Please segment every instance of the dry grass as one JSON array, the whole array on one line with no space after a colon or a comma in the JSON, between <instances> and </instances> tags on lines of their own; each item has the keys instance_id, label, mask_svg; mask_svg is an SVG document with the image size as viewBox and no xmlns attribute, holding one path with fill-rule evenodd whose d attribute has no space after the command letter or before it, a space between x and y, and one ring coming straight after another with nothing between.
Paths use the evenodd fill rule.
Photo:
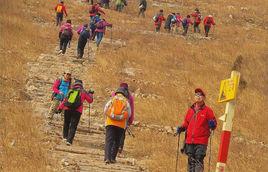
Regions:
<instances>
[{"instance_id":1,"label":"dry grass","mask_svg":"<svg viewBox=\"0 0 268 172\"><path fill-rule=\"evenodd\" d=\"M49 32L47 25L50 19L48 11L49 5L46 1L21 0L15 1L2 0L0 8L1 13L0 18L0 33L1 37L0 48L0 69L0 79L1 93L0 103L1 101L0 114L0 171L47 171L46 167L50 164L48 158L46 150L49 147L43 143L44 135L40 132L41 120L33 116L32 110L30 104L26 102L23 102L27 96L26 95L24 85L26 81L26 73L27 69L25 67L26 62L33 60L41 53L46 51L51 47L47 46L49 42L53 42L53 35L55 32Z\"/></svg>"}]
</instances>

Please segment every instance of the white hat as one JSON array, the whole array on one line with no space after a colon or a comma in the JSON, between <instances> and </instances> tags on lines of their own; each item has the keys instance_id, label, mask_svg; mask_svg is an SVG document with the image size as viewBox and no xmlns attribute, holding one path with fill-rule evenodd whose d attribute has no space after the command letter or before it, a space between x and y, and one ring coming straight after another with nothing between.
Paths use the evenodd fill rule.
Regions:
<instances>
[{"instance_id":1,"label":"white hat","mask_svg":"<svg viewBox=\"0 0 268 172\"><path fill-rule=\"evenodd\" d=\"M208 17L214 17L212 15L208 15Z\"/></svg>"}]
</instances>

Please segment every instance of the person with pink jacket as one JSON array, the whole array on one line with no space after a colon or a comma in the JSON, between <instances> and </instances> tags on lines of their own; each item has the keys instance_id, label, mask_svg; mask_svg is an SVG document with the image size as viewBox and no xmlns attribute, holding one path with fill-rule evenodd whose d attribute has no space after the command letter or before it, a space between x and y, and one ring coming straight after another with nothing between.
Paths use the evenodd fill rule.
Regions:
<instances>
[{"instance_id":1,"label":"person with pink jacket","mask_svg":"<svg viewBox=\"0 0 268 172\"><path fill-rule=\"evenodd\" d=\"M105 33L106 27L109 26L107 27L112 27L112 24L111 24L105 21L107 20L104 19L100 20L100 21L96 23L96 30L95 30L97 38L96 42L97 46L98 48L99 46L101 41Z\"/></svg>"},{"instance_id":2,"label":"person with pink jacket","mask_svg":"<svg viewBox=\"0 0 268 172\"><path fill-rule=\"evenodd\" d=\"M60 42L60 49L59 54L65 54L68 43L70 47L70 42L72 39L73 34L71 20L68 19L65 24L63 24L60 28L59 34Z\"/></svg>"},{"instance_id":3,"label":"person with pink jacket","mask_svg":"<svg viewBox=\"0 0 268 172\"><path fill-rule=\"evenodd\" d=\"M86 102L91 103L93 102L93 97L94 91L92 91L86 92L83 87L83 82L80 80L76 79L72 87L68 93L68 95L60 105L58 109L60 110L64 110L64 117L63 134L63 138L67 145L70 146L73 142L78 124L83 110L83 105L84 101L88 101ZM71 99L75 99L72 103Z\"/></svg>"}]
</instances>

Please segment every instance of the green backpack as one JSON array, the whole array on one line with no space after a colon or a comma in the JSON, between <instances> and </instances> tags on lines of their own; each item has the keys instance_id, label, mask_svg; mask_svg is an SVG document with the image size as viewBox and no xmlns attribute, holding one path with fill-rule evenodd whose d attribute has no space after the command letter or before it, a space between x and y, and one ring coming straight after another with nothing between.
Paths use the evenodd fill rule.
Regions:
<instances>
[{"instance_id":1,"label":"green backpack","mask_svg":"<svg viewBox=\"0 0 268 172\"><path fill-rule=\"evenodd\" d=\"M67 96L67 99L64 103L65 106L72 110L75 110L82 105L81 101L81 97L80 94L81 90L79 89L70 89Z\"/></svg>"}]
</instances>

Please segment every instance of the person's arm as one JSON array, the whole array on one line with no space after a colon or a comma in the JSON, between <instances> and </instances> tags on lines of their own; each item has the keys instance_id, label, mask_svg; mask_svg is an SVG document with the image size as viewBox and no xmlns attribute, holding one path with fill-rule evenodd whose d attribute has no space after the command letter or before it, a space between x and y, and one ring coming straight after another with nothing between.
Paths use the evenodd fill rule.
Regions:
<instances>
[{"instance_id":1,"label":"person's arm","mask_svg":"<svg viewBox=\"0 0 268 172\"><path fill-rule=\"evenodd\" d=\"M104 108L104 115L107 116L108 116L107 113L109 107L111 106L112 100L109 100L106 104Z\"/></svg>"},{"instance_id":2,"label":"person's arm","mask_svg":"<svg viewBox=\"0 0 268 172\"><path fill-rule=\"evenodd\" d=\"M216 24L213 18L212 19L212 23L210 24L215 25L216 25Z\"/></svg>"},{"instance_id":3,"label":"person's arm","mask_svg":"<svg viewBox=\"0 0 268 172\"><path fill-rule=\"evenodd\" d=\"M66 8L67 7L63 6L63 12L64 12L66 17L67 17L67 13Z\"/></svg>"},{"instance_id":4,"label":"person's arm","mask_svg":"<svg viewBox=\"0 0 268 172\"><path fill-rule=\"evenodd\" d=\"M97 11L105 15L105 12L99 7L98 6Z\"/></svg>"},{"instance_id":5,"label":"person's arm","mask_svg":"<svg viewBox=\"0 0 268 172\"><path fill-rule=\"evenodd\" d=\"M54 9L55 9L56 12L57 10L58 5L56 5Z\"/></svg>"},{"instance_id":6,"label":"person's arm","mask_svg":"<svg viewBox=\"0 0 268 172\"><path fill-rule=\"evenodd\" d=\"M93 95L94 94L85 92L83 93L85 97L85 99L88 103L92 103L93 101Z\"/></svg>"},{"instance_id":7,"label":"person's arm","mask_svg":"<svg viewBox=\"0 0 268 172\"><path fill-rule=\"evenodd\" d=\"M207 17L206 16L203 22L205 26L207 22Z\"/></svg>"},{"instance_id":8,"label":"person's arm","mask_svg":"<svg viewBox=\"0 0 268 172\"><path fill-rule=\"evenodd\" d=\"M52 89L54 93L59 94L61 93L58 88L60 84L61 80L59 79L57 79L54 83Z\"/></svg>"},{"instance_id":9,"label":"person's arm","mask_svg":"<svg viewBox=\"0 0 268 172\"><path fill-rule=\"evenodd\" d=\"M210 129L215 130L217 126L217 121L215 117L214 112L210 109L208 109L207 114L207 118L208 124Z\"/></svg>"}]
</instances>

